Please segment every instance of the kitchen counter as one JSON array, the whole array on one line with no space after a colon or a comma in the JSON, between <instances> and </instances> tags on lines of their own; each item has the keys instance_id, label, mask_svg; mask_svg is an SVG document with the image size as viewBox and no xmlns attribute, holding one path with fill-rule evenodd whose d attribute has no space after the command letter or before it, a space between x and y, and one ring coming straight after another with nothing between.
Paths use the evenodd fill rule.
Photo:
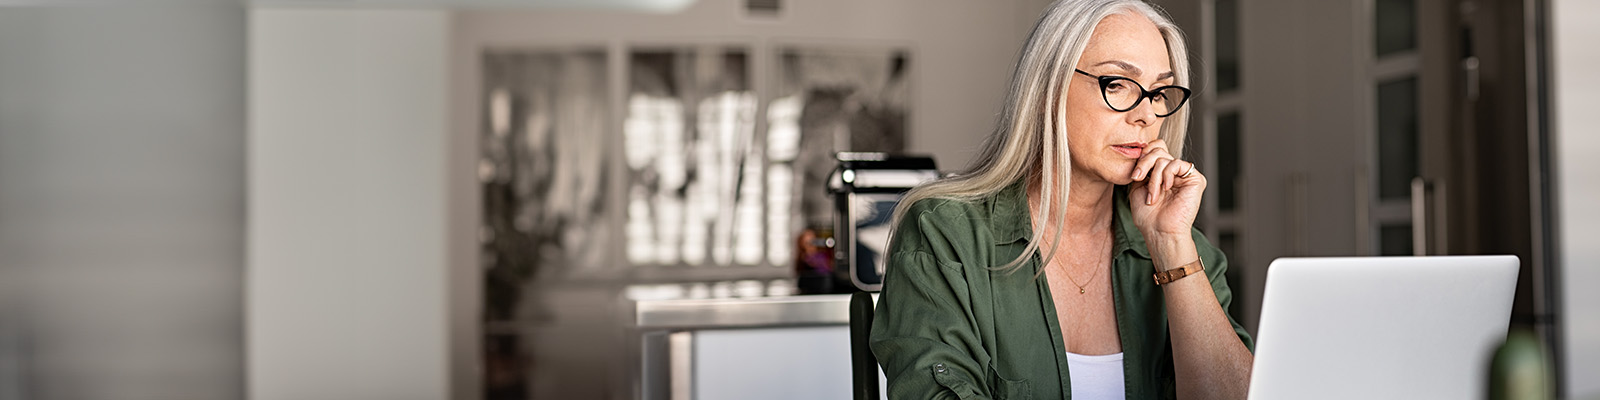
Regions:
<instances>
[{"instance_id":1,"label":"kitchen counter","mask_svg":"<svg viewBox=\"0 0 1600 400\"><path fill-rule=\"evenodd\" d=\"M852 382L850 373L849 310L850 294L712 299L639 300L634 303L633 323L637 331L638 366L635 377L639 399L650 400L764 398L769 399L849 398Z\"/></svg>"},{"instance_id":2,"label":"kitchen counter","mask_svg":"<svg viewBox=\"0 0 1600 400\"><path fill-rule=\"evenodd\" d=\"M849 321L848 309L850 298L849 294L801 295L773 297L710 299L654 300L636 302L634 322L639 329L744 328L815 325L847 325Z\"/></svg>"}]
</instances>

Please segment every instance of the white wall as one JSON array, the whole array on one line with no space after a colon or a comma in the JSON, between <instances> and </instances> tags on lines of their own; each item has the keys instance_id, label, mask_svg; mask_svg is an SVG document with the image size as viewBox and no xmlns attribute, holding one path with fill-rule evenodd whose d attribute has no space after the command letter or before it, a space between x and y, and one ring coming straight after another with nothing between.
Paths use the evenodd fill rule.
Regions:
<instances>
[{"instance_id":1,"label":"white wall","mask_svg":"<svg viewBox=\"0 0 1600 400\"><path fill-rule=\"evenodd\" d=\"M254 400L361 399L440 399L448 397L445 168L446 150L449 13L444 11L257 8L250 12L249 74L248 395Z\"/></svg>"},{"instance_id":2,"label":"white wall","mask_svg":"<svg viewBox=\"0 0 1600 400\"><path fill-rule=\"evenodd\" d=\"M1560 283L1563 287L1562 315L1566 352L1565 378L1566 392L1573 399L1600 399L1600 352L1600 314L1594 307L1600 303L1600 292L1589 286L1600 281L1600 232L1594 228L1600 225L1600 210L1593 206L1600 193L1600 131L1588 117L1600 108L1600 99L1592 95L1600 91L1600 83L1591 76L1596 65L1600 65L1600 48L1594 41L1600 38L1600 2L1589 0L1551 0L1551 6L1552 110L1551 123L1557 198L1556 211L1559 242Z\"/></svg>"},{"instance_id":3,"label":"white wall","mask_svg":"<svg viewBox=\"0 0 1600 400\"><path fill-rule=\"evenodd\" d=\"M0 399L238 399L244 391L241 304L244 245L244 75L245 11L236 1L197 1L68 7L0 7Z\"/></svg>"}]
</instances>

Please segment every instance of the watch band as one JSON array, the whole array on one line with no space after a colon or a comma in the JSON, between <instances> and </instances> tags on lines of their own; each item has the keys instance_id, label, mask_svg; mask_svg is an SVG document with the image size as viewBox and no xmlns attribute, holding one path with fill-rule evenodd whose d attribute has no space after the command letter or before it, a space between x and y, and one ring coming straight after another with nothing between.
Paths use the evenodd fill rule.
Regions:
<instances>
[{"instance_id":1,"label":"watch band","mask_svg":"<svg viewBox=\"0 0 1600 400\"><path fill-rule=\"evenodd\" d=\"M1156 273L1153 277L1156 285L1163 285L1175 281L1184 277L1202 272L1204 269L1203 260L1197 260L1180 267Z\"/></svg>"}]
</instances>

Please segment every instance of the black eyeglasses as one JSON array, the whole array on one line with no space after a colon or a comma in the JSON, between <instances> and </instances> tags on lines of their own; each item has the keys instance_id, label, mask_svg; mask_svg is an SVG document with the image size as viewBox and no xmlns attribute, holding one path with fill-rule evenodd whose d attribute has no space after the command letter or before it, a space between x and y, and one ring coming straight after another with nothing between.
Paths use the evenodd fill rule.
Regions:
<instances>
[{"instance_id":1,"label":"black eyeglasses","mask_svg":"<svg viewBox=\"0 0 1600 400\"><path fill-rule=\"evenodd\" d=\"M1174 113L1184 105L1191 93L1190 89L1179 86L1163 86L1146 91L1142 85L1129 78L1117 76L1096 76L1081 70L1075 69L1077 73L1094 78L1098 81L1105 102L1114 110L1120 112L1127 112L1138 106L1146 98L1150 98L1157 117L1166 117Z\"/></svg>"}]
</instances>

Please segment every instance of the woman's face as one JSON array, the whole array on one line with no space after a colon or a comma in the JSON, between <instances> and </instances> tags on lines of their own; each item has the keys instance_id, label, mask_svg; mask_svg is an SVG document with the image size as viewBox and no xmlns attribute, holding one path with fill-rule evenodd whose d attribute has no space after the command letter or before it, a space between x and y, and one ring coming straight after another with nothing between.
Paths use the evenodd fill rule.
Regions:
<instances>
[{"instance_id":1,"label":"woman's face","mask_svg":"<svg viewBox=\"0 0 1600 400\"><path fill-rule=\"evenodd\" d=\"M1115 111L1105 102L1098 79L1068 70L1067 101L1063 117L1067 131L1073 178L1098 180L1120 185L1130 184L1135 163L1143 153L1145 145L1158 138L1163 118L1158 118L1149 98L1127 112ZM1132 79L1147 89L1176 84L1165 42L1156 25L1144 16L1121 13L1108 17L1098 24L1076 68L1095 76L1118 76ZM1133 87L1125 87L1121 90L1139 90Z\"/></svg>"}]
</instances>

